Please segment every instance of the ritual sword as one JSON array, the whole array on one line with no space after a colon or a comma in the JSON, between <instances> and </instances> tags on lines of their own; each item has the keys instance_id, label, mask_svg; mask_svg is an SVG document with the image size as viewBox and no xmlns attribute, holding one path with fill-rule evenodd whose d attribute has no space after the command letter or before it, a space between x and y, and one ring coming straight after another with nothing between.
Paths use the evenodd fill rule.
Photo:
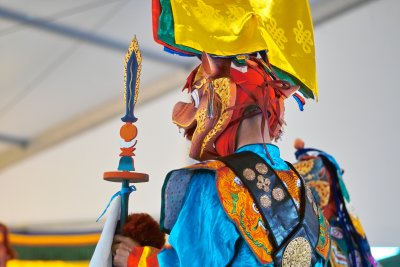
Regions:
<instances>
[{"instance_id":1,"label":"ritual sword","mask_svg":"<svg viewBox=\"0 0 400 267\"><path fill-rule=\"evenodd\" d=\"M128 205L129 195L136 187L128 185L131 183L149 182L149 178L148 174L135 172L134 161L133 157L137 142L136 137L138 132L137 127L133 124L138 120L134 115L134 108L138 98L141 67L141 61L142 59L137 40L135 35L130 45L125 57L124 74L126 115L120 119L125 123L120 129L120 136L122 139L120 145L121 150L118 171L104 172L103 179L107 181L121 183L121 191L119 192L121 199L121 208L119 230L122 234L122 228L126 221L128 214Z\"/></svg>"}]
</instances>

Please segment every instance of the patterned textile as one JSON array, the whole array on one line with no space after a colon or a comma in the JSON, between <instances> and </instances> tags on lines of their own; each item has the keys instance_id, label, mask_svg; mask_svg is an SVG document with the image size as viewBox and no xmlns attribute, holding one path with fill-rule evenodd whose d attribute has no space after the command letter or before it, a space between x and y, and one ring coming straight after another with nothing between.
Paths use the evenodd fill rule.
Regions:
<instances>
[{"instance_id":1,"label":"patterned textile","mask_svg":"<svg viewBox=\"0 0 400 267\"><path fill-rule=\"evenodd\" d=\"M174 171L168 175L164 185L161 222L161 226L170 233L169 241L172 247L161 251L158 256L159 266L223 266L227 265L238 266L273 266L273 249L263 219L257 211L248 190L242 187L231 170L218 161L208 161L178 171ZM299 192L293 185L297 184L290 175L289 167L279 157L279 149L275 146L268 145L267 149L275 162L283 162L281 170L277 172L287 185L291 185L290 193L298 198ZM324 258L328 256L329 247L327 226L324 220L320 220L320 235L318 247L318 253L322 256L315 266L323 266ZM244 150L257 151L258 155L268 161L262 144L256 144L240 149ZM172 185L184 181L184 185Z\"/></svg>"},{"instance_id":2,"label":"patterned textile","mask_svg":"<svg viewBox=\"0 0 400 267\"><path fill-rule=\"evenodd\" d=\"M239 179L235 175L229 168L224 167L217 170L217 187L221 202L229 218L236 224L242 235L252 250L257 256L261 263L273 263L273 248L267 228L264 223L260 213L259 213L249 192L241 183ZM328 225L321 212L319 218L320 226L320 236L318 244L316 248L319 254L326 259L328 256L330 246ZM292 182L296 177L293 171L276 171L277 174L284 183L297 185L297 182ZM299 187L288 187L288 191L293 198L299 197Z\"/></svg>"},{"instance_id":3,"label":"patterned textile","mask_svg":"<svg viewBox=\"0 0 400 267\"><path fill-rule=\"evenodd\" d=\"M261 263L273 263L272 253L273 249L271 242L268 238L269 235L261 216L253 202L250 194L246 188L242 185L240 181L230 169L225 167L217 171L217 187L221 202L228 216L238 227L242 235L252 250L258 257Z\"/></svg>"}]
</instances>

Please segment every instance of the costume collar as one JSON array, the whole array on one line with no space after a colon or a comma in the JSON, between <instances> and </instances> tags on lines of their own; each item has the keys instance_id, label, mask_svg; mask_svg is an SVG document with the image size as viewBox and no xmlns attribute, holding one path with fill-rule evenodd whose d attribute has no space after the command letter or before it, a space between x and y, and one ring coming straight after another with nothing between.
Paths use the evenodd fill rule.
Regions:
<instances>
[{"instance_id":1,"label":"costume collar","mask_svg":"<svg viewBox=\"0 0 400 267\"><path fill-rule=\"evenodd\" d=\"M255 144L251 144L245 145L237 149L235 152L236 153L247 151L249 151L255 153L261 157L276 170L287 170L290 168L289 167L283 159L281 159L280 154L280 149L276 145L270 144L266 144L266 148L274 163L274 164L269 160L266 154L266 152L262 143L259 143Z\"/></svg>"}]
</instances>

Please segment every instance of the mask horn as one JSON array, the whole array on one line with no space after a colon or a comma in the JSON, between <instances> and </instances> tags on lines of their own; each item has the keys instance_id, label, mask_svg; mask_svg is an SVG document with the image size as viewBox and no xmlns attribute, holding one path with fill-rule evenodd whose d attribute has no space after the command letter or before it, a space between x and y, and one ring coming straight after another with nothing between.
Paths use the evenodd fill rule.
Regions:
<instances>
[{"instance_id":1,"label":"mask horn","mask_svg":"<svg viewBox=\"0 0 400 267\"><path fill-rule=\"evenodd\" d=\"M212 59L208 53L204 52L203 51L201 61L202 59L202 65L204 70L208 76L212 75L212 74L214 71L215 67L213 63L212 64Z\"/></svg>"},{"instance_id":2,"label":"mask horn","mask_svg":"<svg viewBox=\"0 0 400 267\"><path fill-rule=\"evenodd\" d=\"M223 77L230 77L230 68L232 59L228 57L213 57L208 54L204 52L203 51L202 58L202 65L205 72L209 79L210 77L214 79L215 79Z\"/></svg>"}]
</instances>

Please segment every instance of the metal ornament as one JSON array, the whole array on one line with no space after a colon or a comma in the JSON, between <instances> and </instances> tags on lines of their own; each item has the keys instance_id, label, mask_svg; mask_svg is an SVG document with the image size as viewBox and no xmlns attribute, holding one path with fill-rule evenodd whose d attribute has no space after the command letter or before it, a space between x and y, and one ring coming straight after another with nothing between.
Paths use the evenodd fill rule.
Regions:
<instances>
[{"instance_id":1,"label":"metal ornament","mask_svg":"<svg viewBox=\"0 0 400 267\"><path fill-rule=\"evenodd\" d=\"M268 167L263 163L257 163L255 166L256 170L261 174L266 174L268 171Z\"/></svg>"},{"instance_id":2,"label":"metal ornament","mask_svg":"<svg viewBox=\"0 0 400 267\"><path fill-rule=\"evenodd\" d=\"M269 197L265 194L260 197L260 202L261 206L265 208L269 208L271 205L271 201Z\"/></svg>"},{"instance_id":3,"label":"metal ornament","mask_svg":"<svg viewBox=\"0 0 400 267\"><path fill-rule=\"evenodd\" d=\"M258 180L257 183L257 188L260 188L258 189L265 191L263 192L268 192L270 191L270 187L271 181L269 178L265 178L261 175L258 175L257 180Z\"/></svg>"},{"instance_id":4,"label":"metal ornament","mask_svg":"<svg viewBox=\"0 0 400 267\"><path fill-rule=\"evenodd\" d=\"M251 169L250 168L246 168L243 172L243 176L246 177L244 178L250 181L254 180L256 176L255 172Z\"/></svg>"},{"instance_id":5,"label":"metal ornament","mask_svg":"<svg viewBox=\"0 0 400 267\"><path fill-rule=\"evenodd\" d=\"M282 260L282 267L309 267L311 263L312 256L312 252L311 247L308 241L303 237L298 237L290 241L290 242L285 249Z\"/></svg>"},{"instance_id":6,"label":"metal ornament","mask_svg":"<svg viewBox=\"0 0 400 267\"><path fill-rule=\"evenodd\" d=\"M272 195L274 199L278 201L282 201L284 199L285 195L285 194L282 188L277 187L272 190Z\"/></svg>"}]
</instances>

